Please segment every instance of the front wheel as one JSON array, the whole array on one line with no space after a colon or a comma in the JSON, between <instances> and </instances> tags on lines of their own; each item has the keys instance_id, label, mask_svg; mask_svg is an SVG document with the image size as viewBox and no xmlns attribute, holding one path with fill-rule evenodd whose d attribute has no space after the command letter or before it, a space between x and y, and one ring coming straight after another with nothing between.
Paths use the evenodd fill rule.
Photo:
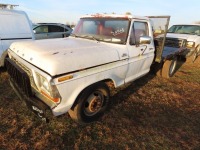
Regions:
<instances>
[{"instance_id":1,"label":"front wheel","mask_svg":"<svg viewBox=\"0 0 200 150\"><path fill-rule=\"evenodd\" d=\"M200 52L200 46L198 46L196 50L192 56L192 62L194 63L198 56L199 56Z\"/></svg>"},{"instance_id":2,"label":"front wheel","mask_svg":"<svg viewBox=\"0 0 200 150\"><path fill-rule=\"evenodd\" d=\"M195 52L192 57L193 57L192 60L193 64L194 63L198 55L197 56L197 52Z\"/></svg>"},{"instance_id":3,"label":"front wheel","mask_svg":"<svg viewBox=\"0 0 200 150\"><path fill-rule=\"evenodd\" d=\"M98 83L91 86L85 89L80 95L77 100L77 102L75 105L69 112L70 117L74 120L80 123L89 123L95 121L101 117L105 111L108 106L109 98L109 90L108 86L105 83L101 82L103 83Z\"/></svg>"}]
</instances>

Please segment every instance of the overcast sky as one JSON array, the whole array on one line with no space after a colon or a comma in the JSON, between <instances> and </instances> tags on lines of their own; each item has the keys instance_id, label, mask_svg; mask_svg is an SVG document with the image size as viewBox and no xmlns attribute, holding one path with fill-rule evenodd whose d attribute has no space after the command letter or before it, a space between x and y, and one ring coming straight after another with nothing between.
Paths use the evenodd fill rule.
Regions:
<instances>
[{"instance_id":1,"label":"overcast sky","mask_svg":"<svg viewBox=\"0 0 200 150\"><path fill-rule=\"evenodd\" d=\"M33 23L42 22L52 22L67 23L65 22L72 23L76 23L80 16L87 14L102 13L110 13L114 12L117 14L125 14L126 12L130 12L134 15L144 16L161 15L171 15L171 20L170 25L182 23L192 23L200 21L200 0L0 0L0 3L4 3L20 5L16 9L22 10L26 12Z\"/></svg>"}]
</instances>

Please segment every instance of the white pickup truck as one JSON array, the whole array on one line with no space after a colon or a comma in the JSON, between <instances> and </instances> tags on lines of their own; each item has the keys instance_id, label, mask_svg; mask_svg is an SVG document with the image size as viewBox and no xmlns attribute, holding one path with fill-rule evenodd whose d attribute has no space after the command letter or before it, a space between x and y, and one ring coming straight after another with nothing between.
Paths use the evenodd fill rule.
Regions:
<instances>
[{"instance_id":1,"label":"white pickup truck","mask_svg":"<svg viewBox=\"0 0 200 150\"><path fill-rule=\"evenodd\" d=\"M192 56L193 58L193 63L200 54L200 24L178 24L176 25L172 25L174 26L170 27L166 36L166 46L175 47L182 47L183 45L184 44L187 49L187 50L184 55L187 57ZM181 41L186 41L185 43Z\"/></svg>"},{"instance_id":2,"label":"white pickup truck","mask_svg":"<svg viewBox=\"0 0 200 150\"><path fill-rule=\"evenodd\" d=\"M58 39L42 40L26 42L19 42L12 44L8 52L9 56L6 60L6 65L10 78L10 83L20 98L26 100L27 106L35 112L41 119L46 120L46 110L50 110L56 116L69 112L70 116L78 122L87 123L91 122L99 118L105 111L109 103L109 88L108 84L112 83L116 88L139 78L143 76L149 72L151 67L154 62L160 63L171 62L167 69L167 76L171 76L175 68L177 52L168 54L162 55L164 45L165 37L154 39L153 34L152 22L157 18L162 17L143 17L128 15L119 15L98 14L83 16L79 21L70 37L62 39ZM163 30L167 31L169 20L169 16L165 16L161 20L165 20L163 26ZM154 22L154 28L162 26L158 23ZM156 46L153 44L156 40Z\"/></svg>"}]
</instances>

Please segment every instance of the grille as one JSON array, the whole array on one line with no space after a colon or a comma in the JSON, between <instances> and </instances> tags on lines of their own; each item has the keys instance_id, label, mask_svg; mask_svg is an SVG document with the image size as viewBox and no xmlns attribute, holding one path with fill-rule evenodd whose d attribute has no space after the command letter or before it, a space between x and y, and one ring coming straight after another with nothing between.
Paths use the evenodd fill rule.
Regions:
<instances>
[{"instance_id":1,"label":"grille","mask_svg":"<svg viewBox=\"0 0 200 150\"><path fill-rule=\"evenodd\" d=\"M31 85L31 86L37 90L37 86L35 84L31 70L27 67L18 61L17 62L17 58L16 60L13 56L11 59L13 61L21 68L26 72L29 77Z\"/></svg>"},{"instance_id":2,"label":"grille","mask_svg":"<svg viewBox=\"0 0 200 150\"><path fill-rule=\"evenodd\" d=\"M185 45L185 41L180 39L174 39L170 38L172 39L168 38L167 38L165 42L165 46L177 48L183 47Z\"/></svg>"},{"instance_id":3,"label":"grille","mask_svg":"<svg viewBox=\"0 0 200 150\"><path fill-rule=\"evenodd\" d=\"M14 63L11 59L7 58L6 59L5 64L6 62L7 71L11 78L15 81L18 86L26 95L26 96L31 97L32 95L32 93L30 81L28 74L22 69Z\"/></svg>"}]
</instances>

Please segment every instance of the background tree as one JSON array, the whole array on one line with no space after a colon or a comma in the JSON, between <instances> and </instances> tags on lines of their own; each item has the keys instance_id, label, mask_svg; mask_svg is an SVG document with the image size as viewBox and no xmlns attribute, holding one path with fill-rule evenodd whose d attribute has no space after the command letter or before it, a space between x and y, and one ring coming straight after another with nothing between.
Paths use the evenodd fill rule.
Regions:
<instances>
[{"instance_id":1,"label":"background tree","mask_svg":"<svg viewBox=\"0 0 200 150\"><path fill-rule=\"evenodd\" d=\"M127 12L124 14L128 15L132 15L131 12Z\"/></svg>"}]
</instances>

